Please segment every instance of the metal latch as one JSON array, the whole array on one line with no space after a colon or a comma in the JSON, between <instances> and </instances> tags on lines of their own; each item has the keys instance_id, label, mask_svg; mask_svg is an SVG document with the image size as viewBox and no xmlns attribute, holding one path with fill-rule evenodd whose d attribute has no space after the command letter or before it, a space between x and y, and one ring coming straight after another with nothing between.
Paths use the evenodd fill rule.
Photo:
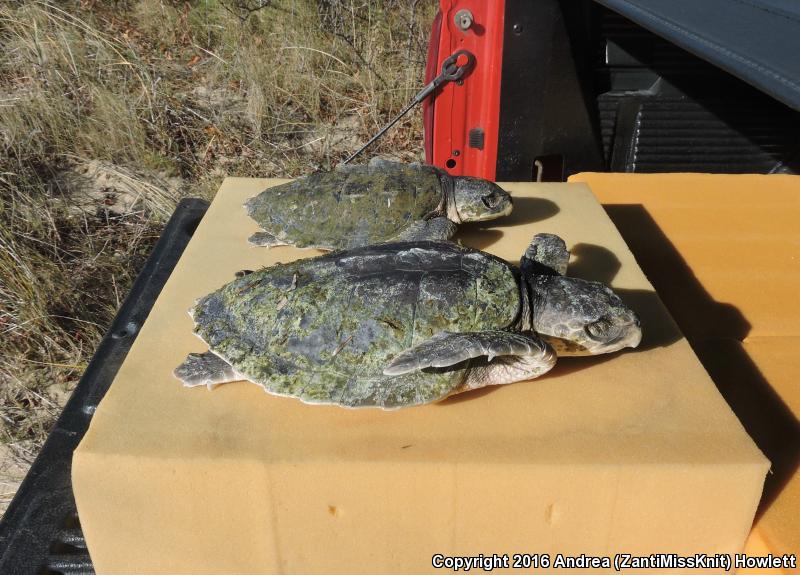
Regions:
<instances>
[{"instance_id":1,"label":"metal latch","mask_svg":"<svg viewBox=\"0 0 800 575\"><path fill-rule=\"evenodd\" d=\"M441 73L417 93L409 104L394 118L358 150L345 160L342 164L347 164L355 158L382 136L395 124L413 108L421 103L443 84L463 79L473 68L475 64L475 56L467 50L458 50L443 61Z\"/></svg>"}]
</instances>

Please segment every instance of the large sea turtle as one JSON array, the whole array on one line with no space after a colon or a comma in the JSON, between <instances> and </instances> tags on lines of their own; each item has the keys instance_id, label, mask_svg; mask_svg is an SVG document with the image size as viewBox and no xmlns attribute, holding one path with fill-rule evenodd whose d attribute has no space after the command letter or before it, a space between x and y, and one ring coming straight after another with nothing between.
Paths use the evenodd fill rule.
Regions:
<instances>
[{"instance_id":1,"label":"large sea turtle","mask_svg":"<svg viewBox=\"0 0 800 575\"><path fill-rule=\"evenodd\" d=\"M196 334L208 343L211 352L192 354L174 372L188 386L216 384L245 379L259 384L271 393L296 397L307 403L337 404L349 407L397 408L437 401L455 393L495 384L504 384L537 377L553 367L557 354L578 355L606 353L638 345L642 335L636 315L604 284L559 275L570 256L557 236L537 235L517 268L490 254L448 242L425 241L371 245L274 266L247 274L199 300L192 312Z\"/></svg>"},{"instance_id":2,"label":"large sea turtle","mask_svg":"<svg viewBox=\"0 0 800 575\"><path fill-rule=\"evenodd\" d=\"M292 245L303 248L342 249L389 241L448 239L454 234L458 223L493 219L510 213L512 209L511 197L501 188L488 180L463 176L451 176L434 166L393 162L377 159L366 165L343 165L331 171L320 171L284 184L269 188L245 202L245 209L264 231L253 234L249 239L250 243L261 246Z\"/></svg>"}]
</instances>

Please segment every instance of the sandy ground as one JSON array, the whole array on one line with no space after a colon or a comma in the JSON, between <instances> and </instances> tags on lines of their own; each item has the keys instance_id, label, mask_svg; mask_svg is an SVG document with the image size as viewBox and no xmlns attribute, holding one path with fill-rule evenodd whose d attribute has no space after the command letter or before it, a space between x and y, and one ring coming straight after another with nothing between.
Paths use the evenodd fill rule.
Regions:
<instances>
[{"instance_id":1,"label":"sandy ground","mask_svg":"<svg viewBox=\"0 0 800 575\"><path fill-rule=\"evenodd\" d=\"M5 512L26 473L27 469L18 462L17 458L12 455L9 448L5 444L0 444L0 517Z\"/></svg>"}]
</instances>

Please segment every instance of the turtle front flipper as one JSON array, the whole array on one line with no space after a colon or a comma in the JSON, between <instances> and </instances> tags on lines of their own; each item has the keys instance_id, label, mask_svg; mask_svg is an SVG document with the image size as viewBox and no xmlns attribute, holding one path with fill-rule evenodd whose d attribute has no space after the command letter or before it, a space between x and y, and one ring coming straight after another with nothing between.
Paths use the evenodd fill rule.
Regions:
<instances>
[{"instance_id":1,"label":"turtle front flipper","mask_svg":"<svg viewBox=\"0 0 800 575\"><path fill-rule=\"evenodd\" d=\"M383 371L384 375L400 375L427 368L448 367L473 358L486 357L486 363L477 365L471 368L466 380L457 391L462 391L490 385L511 383L537 377L548 371L555 365L556 355L550 346L532 332L512 332L496 330L459 333L443 332L397 355Z\"/></svg>"},{"instance_id":2,"label":"turtle front flipper","mask_svg":"<svg viewBox=\"0 0 800 575\"><path fill-rule=\"evenodd\" d=\"M183 382L186 387L205 385L211 390L214 385L241 380L242 376L236 373L232 366L223 359L211 352L199 353L190 353L185 361L174 370L174 375Z\"/></svg>"},{"instance_id":3,"label":"turtle front flipper","mask_svg":"<svg viewBox=\"0 0 800 575\"><path fill-rule=\"evenodd\" d=\"M525 275L565 275L568 266L570 254L563 239L556 235L545 233L540 233L535 235L532 241L520 260L520 268Z\"/></svg>"},{"instance_id":4,"label":"turtle front flipper","mask_svg":"<svg viewBox=\"0 0 800 575\"><path fill-rule=\"evenodd\" d=\"M251 245L265 247L271 247L285 245L289 245L287 242L279 239L274 235L264 231L253 233L248 239L248 241Z\"/></svg>"},{"instance_id":5,"label":"turtle front flipper","mask_svg":"<svg viewBox=\"0 0 800 575\"><path fill-rule=\"evenodd\" d=\"M387 240L387 243L392 242L401 242L422 241L427 240L436 241L449 240L455 233L457 229L457 225L445 217L435 217L428 220L424 220L412 222L406 230Z\"/></svg>"}]
</instances>

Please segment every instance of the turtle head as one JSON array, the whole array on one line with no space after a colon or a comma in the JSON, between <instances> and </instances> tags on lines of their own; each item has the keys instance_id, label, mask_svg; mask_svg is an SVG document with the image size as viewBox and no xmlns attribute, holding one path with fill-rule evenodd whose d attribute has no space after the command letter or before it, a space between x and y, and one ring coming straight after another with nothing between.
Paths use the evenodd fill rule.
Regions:
<instances>
[{"instance_id":1,"label":"turtle head","mask_svg":"<svg viewBox=\"0 0 800 575\"><path fill-rule=\"evenodd\" d=\"M611 289L599 282L555 275L535 275L526 277L531 295L533 330L552 346L559 356L580 355L594 355L613 352L628 347L636 348L641 341L642 333L638 317Z\"/></svg>"},{"instance_id":2,"label":"turtle head","mask_svg":"<svg viewBox=\"0 0 800 575\"><path fill-rule=\"evenodd\" d=\"M512 201L510 195L495 183L483 179L465 176L454 176L453 181L454 206L461 222L490 220L512 213Z\"/></svg>"}]
</instances>

